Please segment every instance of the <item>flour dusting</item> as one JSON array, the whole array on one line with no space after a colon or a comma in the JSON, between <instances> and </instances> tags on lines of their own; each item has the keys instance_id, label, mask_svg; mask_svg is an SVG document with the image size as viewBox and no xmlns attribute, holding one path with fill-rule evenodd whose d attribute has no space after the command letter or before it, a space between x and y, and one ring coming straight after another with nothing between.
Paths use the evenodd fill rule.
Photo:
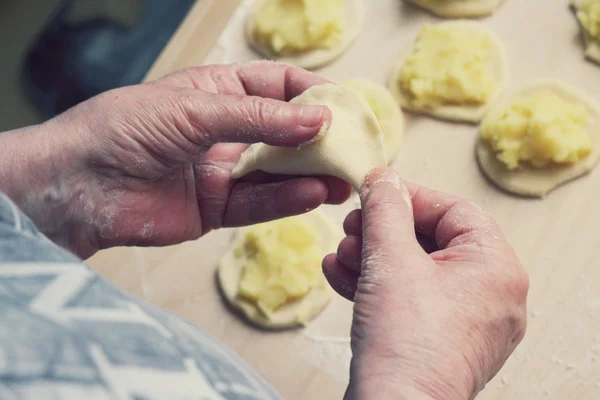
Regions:
<instances>
[{"instance_id":1,"label":"flour dusting","mask_svg":"<svg viewBox=\"0 0 600 400\"><path fill-rule=\"evenodd\" d=\"M351 356L350 341L350 332L353 308L353 303L346 300L336 294L324 312L309 324L295 339L294 343L307 362L326 373L341 383L347 383L349 378L349 372Z\"/></svg>"}]
</instances>

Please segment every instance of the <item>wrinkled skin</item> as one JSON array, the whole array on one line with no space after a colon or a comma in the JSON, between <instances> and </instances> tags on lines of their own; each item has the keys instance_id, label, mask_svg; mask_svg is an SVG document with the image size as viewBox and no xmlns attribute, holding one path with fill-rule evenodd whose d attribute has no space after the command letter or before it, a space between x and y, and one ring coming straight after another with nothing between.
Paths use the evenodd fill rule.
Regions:
<instances>
[{"instance_id":1,"label":"wrinkled skin","mask_svg":"<svg viewBox=\"0 0 600 400\"><path fill-rule=\"evenodd\" d=\"M336 204L344 202L350 194L350 186L333 178L274 177L259 173L234 182L231 171L248 143L262 142L282 146L296 146L313 138L331 117L327 108L295 105L285 102L325 80L300 69L276 63L255 63L235 66L210 66L180 71L155 82L111 91L88 101L46 123L0 135L0 189L8 194L52 240L85 258L102 248L124 245L169 245L193 239L220 227L246 225L306 212L325 202ZM353 323L351 380L345 397L349 399L468 399L474 397L501 366L524 335L528 279L514 253L492 219L473 204L402 181L392 170L374 171L360 192L363 208L350 214L344 224L347 236L340 244L338 252L323 260L324 271L333 288L356 304Z\"/></svg>"},{"instance_id":2,"label":"wrinkled skin","mask_svg":"<svg viewBox=\"0 0 600 400\"><path fill-rule=\"evenodd\" d=\"M334 178L299 178L289 179L256 174L245 180L233 181L229 174L249 143L261 142L283 146L296 146L313 138L331 117L327 107L294 105L286 102L313 85L325 83L323 79L301 69L276 63L263 62L234 66L208 66L180 71L152 83L113 90L92 99L41 126L5 134L3 144L8 150L7 164L28 166L20 173L0 174L0 185L50 238L84 258L91 256L99 249L120 245L170 245L197 238L213 229L251 224L307 212L325 202L337 204L346 201L350 194L350 186ZM29 180L12 180L16 176L31 176Z\"/></svg>"},{"instance_id":3,"label":"wrinkled skin","mask_svg":"<svg viewBox=\"0 0 600 400\"><path fill-rule=\"evenodd\" d=\"M526 325L526 297L528 289L528 278L516 256L492 218L472 203L408 183L404 183L395 172L388 170L374 172L368 179L361 194L363 209L351 212L343 224L347 237L340 243L337 254L329 255L323 262L324 271L333 288L343 296L355 302L351 341L353 354L350 383L346 395L346 399L367 399L371 393L378 393L377 399L425 399L448 400L473 398L498 371L523 337Z\"/></svg>"}]
</instances>

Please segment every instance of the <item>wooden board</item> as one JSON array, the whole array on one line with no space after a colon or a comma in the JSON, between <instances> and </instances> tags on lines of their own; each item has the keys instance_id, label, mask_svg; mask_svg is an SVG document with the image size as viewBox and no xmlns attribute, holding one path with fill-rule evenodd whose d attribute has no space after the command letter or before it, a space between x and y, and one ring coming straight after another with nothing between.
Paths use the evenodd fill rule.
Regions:
<instances>
[{"instance_id":1,"label":"wooden board","mask_svg":"<svg viewBox=\"0 0 600 400\"><path fill-rule=\"evenodd\" d=\"M497 218L530 274L529 327L525 340L504 368L479 397L486 400L541 399L600 399L600 235L600 170L561 188L544 200L527 200L502 193L488 183L479 172L474 157L475 127L445 123L409 115L405 143L395 166L407 179L441 190L463 196L480 205ZM304 331L267 334L248 328L223 307L214 284L214 269L231 232L219 231L195 242L164 249L115 249L98 254L89 263L119 285L193 321L226 343L256 368L289 399L324 399L341 398L346 382L349 357L347 335L351 313L350 303L338 298L323 317ZM565 0L505 0L504 4L493 17L482 20L507 44L512 72L512 90L537 78L560 78L600 99L600 67L585 61L577 23ZM399 0L369 0L366 29L352 50L337 62L320 71L326 77L341 80L358 76L371 78L383 83L395 59L411 42L423 23L438 21L434 17ZM220 46L214 44L238 0L200 0L149 76L154 78L176 69L199 63L215 48L210 60L242 61L256 57L243 44L239 17L234 19ZM338 219L356 204L352 202L333 211Z\"/></svg>"}]
</instances>

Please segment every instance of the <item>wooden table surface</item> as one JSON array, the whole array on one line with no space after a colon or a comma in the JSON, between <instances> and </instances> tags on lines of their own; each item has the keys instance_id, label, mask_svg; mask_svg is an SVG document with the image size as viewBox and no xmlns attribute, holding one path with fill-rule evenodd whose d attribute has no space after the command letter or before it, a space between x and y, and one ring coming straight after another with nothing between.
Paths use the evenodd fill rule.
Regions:
<instances>
[{"instance_id":1,"label":"wooden table surface","mask_svg":"<svg viewBox=\"0 0 600 400\"><path fill-rule=\"evenodd\" d=\"M507 195L489 184L479 172L473 154L476 128L466 125L444 123L420 117L408 116L406 138L400 156L394 165L408 179L434 188L466 197L484 208L497 218L530 274L529 325L525 340L498 375L478 398L499 400L528 399L600 399L600 233L600 170L559 189L543 200L530 200ZM214 282L214 267L223 253L231 232L223 230L194 242L168 248L118 248L102 252L88 261L94 268L120 286L196 323L231 347L259 371L288 399L340 399L346 384L349 355L347 338L352 304L337 298L321 318L302 331L266 334L250 328L229 313L221 303ZM512 72L511 90L537 78L560 78L586 91L600 100L600 67L585 61L577 25L566 0L507 0L494 16L483 20L507 44ZM367 28L351 51L337 62L319 72L331 79L341 80L357 76L368 77L383 83L395 58L412 40L424 22L436 22L435 18L399 0L368 0ZM199 0L147 77L153 79L180 68L220 60L232 62L257 58L243 44L239 16L231 20L226 35L219 39L239 4L240 0ZM347 205L329 210L338 220L357 203L353 199Z\"/></svg>"}]
</instances>

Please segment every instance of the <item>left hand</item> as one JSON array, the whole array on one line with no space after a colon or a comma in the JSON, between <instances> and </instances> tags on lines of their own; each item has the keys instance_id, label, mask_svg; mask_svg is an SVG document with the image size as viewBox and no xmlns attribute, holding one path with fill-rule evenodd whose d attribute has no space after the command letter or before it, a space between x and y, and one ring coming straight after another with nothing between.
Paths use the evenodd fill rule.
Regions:
<instances>
[{"instance_id":1,"label":"left hand","mask_svg":"<svg viewBox=\"0 0 600 400\"><path fill-rule=\"evenodd\" d=\"M258 174L252 179L237 181L231 179L231 171L249 143L260 142L282 146L296 146L313 138L331 115L326 107L294 105L286 102L311 86L324 83L323 79L301 69L277 63L262 62L235 66L208 66L181 71L154 82L110 91L85 102L41 126L0 136L1 144L9 150L4 162L12 167L11 175L0 173L0 191L5 191L51 239L83 257L89 257L99 249L121 245L169 245L197 238L213 229L251 224L306 212L326 202L335 204L344 202L350 196L350 186L334 178L301 178L287 179Z\"/></svg>"}]
</instances>

